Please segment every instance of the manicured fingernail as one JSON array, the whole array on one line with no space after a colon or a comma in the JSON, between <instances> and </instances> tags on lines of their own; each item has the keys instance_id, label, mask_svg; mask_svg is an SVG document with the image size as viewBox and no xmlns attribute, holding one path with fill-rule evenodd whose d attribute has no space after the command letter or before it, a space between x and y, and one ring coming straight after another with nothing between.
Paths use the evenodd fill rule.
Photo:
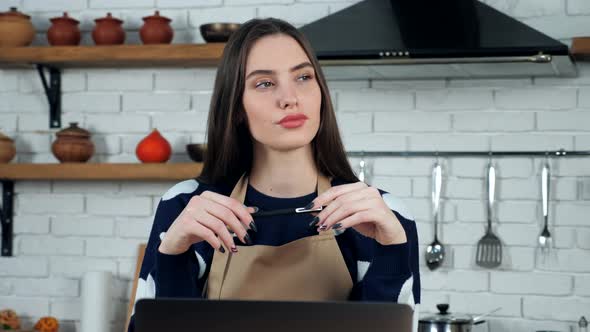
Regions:
<instances>
[{"instance_id":1,"label":"manicured fingernail","mask_svg":"<svg viewBox=\"0 0 590 332\"><path fill-rule=\"evenodd\" d=\"M225 249L222 244L221 246L220 244L219 250L222 254L225 253Z\"/></svg>"},{"instance_id":2,"label":"manicured fingernail","mask_svg":"<svg viewBox=\"0 0 590 332\"><path fill-rule=\"evenodd\" d=\"M318 228L320 229L318 230L323 231L327 229L327 226L325 225L323 225Z\"/></svg>"},{"instance_id":3,"label":"manicured fingernail","mask_svg":"<svg viewBox=\"0 0 590 332\"><path fill-rule=\"evenodd\" d=\"M259 210L259 208L255 206L250 207L254 210L253 211L252 213L257 213Z\"/></svg>"},{"instance_id":4,"label":"manicured fingernail","mask_svg":"<svg viewBox=\"0 0 590 332\"><path fill-rule=\"evenodd\" d=\"M237 247L236 246L232 246L234 247L231 247L231 252L233 253L237 253L238 251Z\"/></svg>"},{"instance_id":5,"label":"manicured fingernail","mask_svg":"<svg viewBox=\"0 0 590 332\"><path fill-rule=\"evenodd\" d=\"M244 235L244 239L243 243L245 243L247 245L251 245L252 243L251 239L248 233L246 233L245 237Z\"/></svg>"},{"instance_id":6,"label":"manicured fingernail","mask_svg":"<svg viewBox=\"0 0 590 332\"><path fill-rule=\"evenodd\" d=\"M308 210L309 209L313 208L314 204L313 200L312 202L305 206L304 209Z\"/></svg>"},{"instance_id":7,"label":"manicured fingernail","mask_svg":"<svg viewBox=\"0 0 590 332\"><path fill-rule=\"evenodd\" d=\"M313 228L319 221L320 220L318 216L315 216L312 220L309 225L310 228Z\"/></svg>"},{"instance_id":8,"label":"manicured fingernail","mask_svg":"<svg viewBox=\"0 0 590 332\"><path fill-rule=\"evenodd\" d=\"M254 232L258 232L256 225L253 221L249 224L250 229L254 231Z\"/></svg>"},{"instance_id":9,"label":"manicured fingernail","mask_svg":"<svg viewBox=\"0 0 590 332\"><path fill-rule=\"evenodd\" d=\"M337 223L333 225L332 228L333 229L339 229L343 226L342 225L341 223Z\"/></svg>"}]
</instances>

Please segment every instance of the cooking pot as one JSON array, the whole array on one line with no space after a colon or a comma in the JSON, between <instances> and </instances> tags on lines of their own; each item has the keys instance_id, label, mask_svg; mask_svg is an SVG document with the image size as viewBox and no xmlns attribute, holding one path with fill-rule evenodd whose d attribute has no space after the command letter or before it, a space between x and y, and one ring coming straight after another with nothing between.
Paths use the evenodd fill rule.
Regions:
<instances>
[{"instance_id":1,"label":"cooking pot","mask_svg":"<svg viewBox=\"0 0 590 332\"><path fill-rule=\"evenodd\" d=\"M452 314L448 312L449 306L448 304L438 304L437 307L439 313L434 315L422 318L419 321L419 325L418 332L471 332L473 324L474 325L480 324L486 322L482 318L501 309L499 308L483 315L474 316L463 314Z\"/></svg>"}]
</instances>

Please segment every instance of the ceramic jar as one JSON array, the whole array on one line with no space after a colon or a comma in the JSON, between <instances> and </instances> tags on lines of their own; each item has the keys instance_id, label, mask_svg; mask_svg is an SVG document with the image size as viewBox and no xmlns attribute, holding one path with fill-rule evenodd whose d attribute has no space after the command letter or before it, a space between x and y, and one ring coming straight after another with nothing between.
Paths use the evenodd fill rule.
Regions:
<instances>
[{"instance_id":1,"label":"ceramic jar","mask_svg":"<svg viewBox=\"0 0 590 332\"><path fill-rule=\"evenodd\" d=\"M80 43L81 35L79 27L78 28L79 21L68 16L67 12L64 12L62 17L55 17L50 19L52 24L47 32L47 37L50 45L56 46L67 45L77 45Z\"/></svg>"},{"instance_id":2,"label":"ceramic jar","mask_svg":"<svg viewBox=\"0 0 590 332\"><path fill-rule=\"evenodd\" d=\"M91 134L86 130L79 127L77 122L71 122L69 127L62 130L56 133L57 138L52 145L52 154L61 162L86 162L91 158L94 152L94 145L90 138Z\"/></svg>"},{"instance_id":3,"label":"ceramic jar","mask_svg":"<svg viewBox=\"0 0 590 332\"><path fill-rule=\"evenodd\" d=\"M112 17L111 13L107 13L106 17L95 19L96 24L92 32L92 37L96 45L110 45L123 44L125 40L125 32L122 27L123 21L119 19Z\"/></svg>"},{"instance_id":4,"label":"ceramic jar","mask_svg":"<svg viewBox=\"0 0 590 332\"><path fill-rule=\"evenodd\" d=\"M154 129L152 132L141 140L136 147L136 155L138 159L144 163L164 163L170 158L172 151L170 143L163 137L157 129Z\"/></svg>"},{"instance_id":5,"label":"ceramic jar","mask_svg":"<svg viewBox=\"0 0 590 332\"><path fill-rule=\"evenodd\" d=\"M30 20L30 16L24 14L17 11L16 7L11 7L9 11L0 13L0 47L21 47L30 45L34 38L35 34L34 28Z\"/></svg>"},{"instance_id":6,"label":"ceramic jar","mask_svg":"<svg viewBox=\"0 0 590 332\"><path fill-rule=\"evenodd\" d=\"M11 161L14 157L16 155L16 151L14 143L14 141L10 138L0 133L0 163L7 163Z\"/></svg>"},{"instance_id":7,"label":"ceramic jar","mask_svg":"<svg viewBox=\"0 0 590 332\"><path fill-rule=\"evenodd\" d=\"M159 11L155 11L155 15L143 17L144 23L140 30L140 37L143 44L167 44L171 43L174 34L173 30L170 25L171 19L163 16L160 16Z\"/></svg>"}]
</instances>

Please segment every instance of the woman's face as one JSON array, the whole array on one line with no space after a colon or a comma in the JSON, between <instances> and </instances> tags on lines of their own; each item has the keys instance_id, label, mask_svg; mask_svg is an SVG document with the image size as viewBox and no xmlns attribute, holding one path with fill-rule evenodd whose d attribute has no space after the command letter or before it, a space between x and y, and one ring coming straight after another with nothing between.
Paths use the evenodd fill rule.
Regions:
<instances>
[{"instance_id":1,"label":"woman's face","mask_svg":"<svg viewBox=\"0 0 590 332\"><path fill-rule=\"evenodd\" d=\"M277 34L260 38L253 46L247 58L245 87L243 97L243 104L247 118L250 132L254 140L254 145L262 145L273 150L286 151L302 147L310 143L317 133L320 121L321 91L315 75L315 71L308 57L296 40L286 35Z\"/></svg>"}]
</instances>

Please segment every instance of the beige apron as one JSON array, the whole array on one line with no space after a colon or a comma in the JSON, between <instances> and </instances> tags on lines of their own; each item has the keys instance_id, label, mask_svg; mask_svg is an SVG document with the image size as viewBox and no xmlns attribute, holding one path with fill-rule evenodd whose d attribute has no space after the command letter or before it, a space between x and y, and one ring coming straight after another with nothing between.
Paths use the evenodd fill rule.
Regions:
<instances>
[{"instance_id":1,"label":"beige apron","mask_svg":"<svg viewBox=\"0 0 590 332\"><path fill-rule=\"evenodd\" d=\"M206 288L208 299L272 300L325 301L344 301L348 299L353 283L332 229L322 232L318 235L306 237L280 246L256 245L238 247L239 253L233 254L229 249L223 254L215 250ZM232 191L231 197L244 202L248 181L243 175ZM318 176L318 195L331 187L330 180L323 176Z\"/></svg>"}]
</instances>

